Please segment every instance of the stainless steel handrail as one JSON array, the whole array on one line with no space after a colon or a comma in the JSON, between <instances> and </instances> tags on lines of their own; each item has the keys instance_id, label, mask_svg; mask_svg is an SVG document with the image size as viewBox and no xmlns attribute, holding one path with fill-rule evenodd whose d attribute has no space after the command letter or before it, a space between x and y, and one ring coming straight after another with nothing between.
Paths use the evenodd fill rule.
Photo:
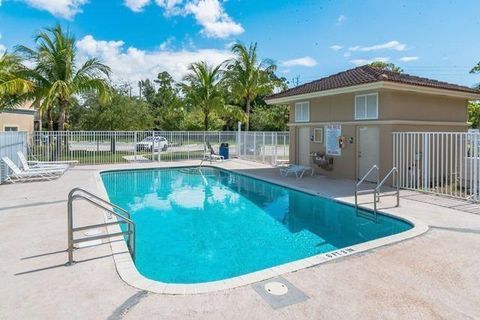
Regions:
<instances>
[{"instance_id":1,"label":"stainless steel handrail","mask_svg":"<svg viewBox=\"0 0 480 320\"><path fill-rule=\"evenodd\" d=\"M380 180L379 173L379 168L377 165L373 165L368 171L356 185L355 188L355 208L358 209L358 195L360 191L358 190L361 185L365 180L372 172L372 171L376 170L376 175L377 185L378 185ZM371 190L367 190L368 192L373 191Z\"/></svg>"},{"instance_id":2,"label":"stainless steel handrail","mask_svg":"<svg viewBox=\"0 0 480 320\"><path fill-rule=\"evenodd\" d=\"M374 198L379 200L380 196L380 190L383 185L392 174L395 174L395 181L399 182L398 181L398 169L394 166L390 171L384 178L381 182L377 184L377 186L374 190ZM399 205L400 197L399 193L400 189L399 187L399 183L396 183L396 207L400 206ZM376 215L377 209L377 201L374 201L374 211Z\"/></svg>"},{"instance_id":3,"label":"stainless steel handrail","mask_svg":"<svg viewBox=\"0 0 480 320\"><path fill-rule=\"evenodd\" d=\"M127 217L130 218L130 213L121 207L109 202L106 200L97 196L94 194L84 189L77 187L75 188L73 188L69 193L69 197L75 193L77 192L81 192L86 194L91 197L102 202L107 205L119 210L126 214Z\"/></svg>"},{"instance_id":4,"label":"stainless steel handrail","mask_svg":"<svg viewBox=\"0 0 480 320\"><path fill-rule=\"evenodd\" d=\"M68 261L67 265L71 265L74 263L73 256L73 247L74 243L90 240L108 238L121 235L128 235L128 240L127 245L132 256L132 259L135 260L135 223L131 220L130 215L126 210L99 197L81 188L73 188L68 195L67 209L68 238ZM114 222L109 222L101 224L90 225L74 228L73 225L73 201L77 199L82 199L99 208L104 210L120 219L120 221ZM78 231L113 225L125 223L127 224L127 231L114 234L107 234L88 238L76 239L73 238L73 233ZM93 200L96 200L115 208L127 214L128 218L99 203ZM77 192L81 192L86 194L90 197L80 194L74 194Z\"/></svg>"}]
</instances>

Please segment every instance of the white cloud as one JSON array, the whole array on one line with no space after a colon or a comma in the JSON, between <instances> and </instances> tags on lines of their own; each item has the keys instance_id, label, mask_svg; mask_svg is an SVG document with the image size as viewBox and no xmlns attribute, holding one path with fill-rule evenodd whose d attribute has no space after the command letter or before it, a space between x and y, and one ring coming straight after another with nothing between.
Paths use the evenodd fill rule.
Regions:
<instances>
[{"instance_id":1,"label":"white cloud","mask_svg":"<svg viewBox=\"0 0 480 320\"><path fill-rule=\"evenodd\" d=\"M350 52L346 52L342 55L345 57L350 57L351 55L351 53Z\"/></svg>"},{"instance_id":2,"label":"white cloud","mask_svg":"<svg viewBox=\"0 0 480 320\"><path fill-rule=\"evenodd\" d=\"M365 52L369 51L388 50L404 51L406 48L406 44L401 43L398 41L395 40L381 44L370 46L358 46L350 47L349 50L352 51L361 51Z\"/></svg>"},{"instance_id":3,"label":"white cloud","mask_svg":"<svg viewBox=\"0 0 480 320\"><path fill-rule=\"evenodd\" d=\"M67 19L71 19L78 13L82 12L81 6L88 2L86 0L24 0L28 5L37 9L44 10L49 12L53 15L57 17L61 17Z\"/></svg>"},{"instance_id":4,"label":"white cloud","mask_svg":"<svg viewBox=\"0 0 480 320\"><path fill-rule=\"evenodd\" d=\"M335 51L338 51L342 49L344 47L336 44L334 45L333 45L329 48Z\"/></svg>"},{"instance_id":5,"label":"white cloud","mask_svg":"<svg viewBox=\"0 0 480 320\"><path fill-rule=\"evenodd\" d=\"M208 37L217 38L226 38L232 35L237 35L243 33L244 31L243 27L239 24L232 20L224 10L224 9L218 0L196 0L188 3L185 7L185 12L188 13L193 14L198 24L202 25L202 34Z\"/></svg>"},{"instance_id":6,"label":"white cloud","mask_svg":"<svg viewBox=\"0 0 480 320\"><path fill-rule=\"evenodd\" d=\"M304 67L313 67L317 65L317 61L314 59L308 56L306 56L304 57L295 59L284 61L282 62L282 66L287 67L301 66Z\"/></svg>"},{"instance_id":7,"label":"white cloud","mask_svg":"<svg viewBox=\"0 0 480 320\"><path fill-rule=\"evenodd\" d=\"M409 62L418 60L420 58L417 56L404 56L406 57L402 57L398 60L405 62Z\"/></svg>"},{"instance_id":8,"label":"white cloud","mask_svg":"<svg viewBox=\"0 0 480 320\"><path fill-rule=\"evenodd\" d=\"M125 6L126 6L135 12L139 12L143 11L143 8L148 5L150 4L150 0L125 0L124 2Z\"/></svg>"},{"instance_id":9,"label":"white cloud","mask_svg":"<svg viewBox=\"0 0 480 320\"><path fill-rule=\"evenodd\" d=\"M116 80L126 80L132 82L147 78L155 78L159 72L166 71L170 73L175 80L179 81L185 76L191 63L199 61L206 61L207 63L216 65L232 57L231 53L227 50L209 49L202 49L188 50L184 49L175 51L167 48L151 51L146 51L133 47L126 48L124 41L110 41L96 40L92 35L87 35L76 43L81 57L85 58L94 56L99 58L112 69L112 77Z\"/></svg>"},{"instance_id":10,"label":"white cloud","mask_svg":"<svg viewBox=\"0 0 480 320\"><path fill-rule=\"evenodd\" d=\"M375 61L387 62L391 60L390 59L389 57L374 57L376 58L366 59L355 59L349 61L357 66L369 64Z\"/></svg>"},{"instance_id":11,"label":"white cloud","mask_svg":"<svg viewBox=\"0 0 480 320\"><path fill-rule=\"evenodd\" d=\"M164 15L168 17L173 16L186 16L191 15L202 28L201 33L207 37L214 38L225 38L243 33L244 29L241 25L233 20L225 11L223 4L224 0L154 0L156 4L164 10ZM151 3L151 0L124 0L127 7L136 12L142 11L144 7Z\"/></svg>"},{"instance_id":12,"label":"white cloud","mask_svg":"<svg viewBox=\"0 0 480 320\"><path fill-rule=\"evenodd\" d=\"M162 7L165 11L165 15L168 16L175 15L179 15L183 13L183 9L179 6L182 4L183 0L155 0L155 2L158 6Z\"/></svg>"},{"instance_id":13,"label":"white cloud","mask_svg":"<svg viewBox=\"0 0 480 320\"><path fill-rule=\"evenodd\" d=\"M339 26L343 24L346 19L347 19L346 16L342 15L340 15L337 19L336 25L337 24Z\"/></svg>"}]
</instances>

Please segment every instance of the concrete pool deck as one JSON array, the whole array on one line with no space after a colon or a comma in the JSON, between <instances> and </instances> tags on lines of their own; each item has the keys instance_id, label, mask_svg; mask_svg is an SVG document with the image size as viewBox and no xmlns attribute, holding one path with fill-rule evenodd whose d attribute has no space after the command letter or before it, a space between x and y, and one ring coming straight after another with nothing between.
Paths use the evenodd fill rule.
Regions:
<instances>
[{"instance_id":1,"label":"concrete pool deck","mask_svg":"<svg viewBox=\"0 0 480 320\"><path fill-rule=\"evenodd\" d=\"M2 262L0 269L1 292L0 319L136 319L140 318L173 319L261 319L269 318L288 319L331 319L348 318L363 319L382 318L389 319L408 318L435 319L439 318L470 319L480 317L480 216L472 205L465 204L469 212L448 208L449 199L425 195L403 190L400 208L393 208L393 197L383 197L380 207L399 216L410 216L431 226L429 231L418 237L287 274L282 276L311 298L304 302L274 310L260 297L250 285L211 293L192 295L164 295L144 292L126 284L117 274L109 242L75 251L76 265L66 268L66 198L70 188L79 187L98 192L94 173L101 170L184 165L198 165L194 162L148 163L101 166L79 166L67 172L60 180L0 186L0 228L2 236L0 247ZM236 160L223 162L221 166L284 184L310 190L348 202L353 202L353 181L306 177L301 180L280 177L277 169L250 162ZM79 202L76 206L75 220L80 224L102 223L104 217L85 203ZM371 194L360 197L360 202L370 202Z\"/></svg>"}]
</instances>

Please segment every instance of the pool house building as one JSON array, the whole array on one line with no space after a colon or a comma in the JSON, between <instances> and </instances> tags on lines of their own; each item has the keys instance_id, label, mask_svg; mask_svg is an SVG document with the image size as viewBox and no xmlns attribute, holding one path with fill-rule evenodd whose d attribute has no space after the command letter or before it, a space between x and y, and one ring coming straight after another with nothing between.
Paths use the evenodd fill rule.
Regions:
<instances>
[{"instance_id":1,"label":"pool house building","mask_svg":"<svg viewBox=\"0 0 480 320\"><path fill-rule=\"evenodd\" d=\"M290 163L312 166L318 173L338 178L357 179L363 177L373 165L378 165L381 176L385 176L402 150L394 150L400 146L394 133L411 132L464 132L468 131L467 112L468 100L480 100L480 91L467 87L367 66L361 66L286 90L267 98L268 104L290 104ZM411 157L421 157L421 146ZM418 146L421 141L415 142Z\"/></svg>"}]
</instances>

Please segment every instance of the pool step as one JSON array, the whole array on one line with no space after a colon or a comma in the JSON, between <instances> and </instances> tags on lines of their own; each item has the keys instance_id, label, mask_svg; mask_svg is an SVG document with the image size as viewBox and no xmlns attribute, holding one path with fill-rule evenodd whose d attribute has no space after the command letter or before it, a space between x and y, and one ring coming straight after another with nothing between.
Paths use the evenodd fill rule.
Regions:
<instances>
[{"instance_id":1,"label":"pool step","mask_svg":"<svg viewBox=\"0 0 480 320\"><path fill-rule=\"evenodd\" d=\"M377 214L376 214L373 212L369 213L369 211L362 211L357 208L356 211L356 215L359 217L367 219L372 221L376 223L378 222Z\"/></svg>"}]
</instances>

